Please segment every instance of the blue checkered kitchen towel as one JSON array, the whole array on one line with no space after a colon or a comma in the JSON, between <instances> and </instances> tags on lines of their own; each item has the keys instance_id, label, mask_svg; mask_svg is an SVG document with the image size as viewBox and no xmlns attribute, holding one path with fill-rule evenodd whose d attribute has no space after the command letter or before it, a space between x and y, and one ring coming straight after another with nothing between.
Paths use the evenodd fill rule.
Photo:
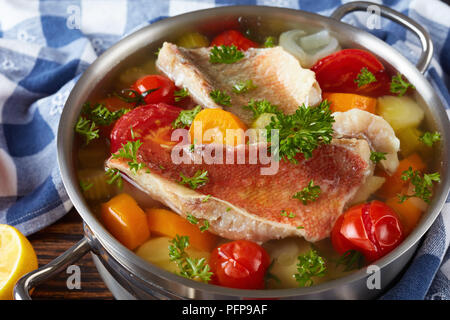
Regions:
<instances>
[{"instance_id":1,"label":"blue checkered kitchen towel","mask_svg":"<svg viewBox=\"0 0 450 320\"><path fill-rule=\"evenodd\" d=\"M316 12L328 16L342 1L280 0L155 0L151 1L141 0L62 0L37 1L25 0L0 0L0 222L14 225L27 235L31 234L52 223L65 214L72 206L62 184L57 165L55 139L58 123L63 105L80 74L105 50L122 37L141 26L168 16L210 7L235 4L280 6ZM450 203L448 203L428 234L415 259L401 280L384 297L390 299L450 299L450 253L448 249L450 237ZM399 1L391 0L384 3L410 16L428 29L432 36L436 51L427 76L448 106L450 79L450 7L440 1ZM393 23L383 20L381 29L374 33L395 47L414 63L418 59L419 46L415 37ZM345 17L346 22L365 28L360 13Z\"/></svg>"}]
</instances>

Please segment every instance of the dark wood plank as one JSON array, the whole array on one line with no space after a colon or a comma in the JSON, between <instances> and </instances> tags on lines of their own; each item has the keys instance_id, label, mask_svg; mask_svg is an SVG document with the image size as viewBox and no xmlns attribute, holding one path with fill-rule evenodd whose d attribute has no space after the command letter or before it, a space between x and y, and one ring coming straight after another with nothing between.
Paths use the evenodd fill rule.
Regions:
<instances>
[{"instance_id":1,"label":"dark wood plank","mask_svg":"<svg viewBox=\"0 0 450 320\"><path fill-rule=\"evenodd\" d=\"M66 285L67 279L70 275L63 271L57 276L36 288L32 295L32 299L113 299L113 297L103 282L97 271L90 255L87 255L75 264L80 267L81 275L81 289L77 289L69 290ZM41 267L60 255L83 237L82 220L75 210L72 210L63 218L54 224L28 237L34 248L38 256L39 266Z\"/></svg>"}]
</instances>

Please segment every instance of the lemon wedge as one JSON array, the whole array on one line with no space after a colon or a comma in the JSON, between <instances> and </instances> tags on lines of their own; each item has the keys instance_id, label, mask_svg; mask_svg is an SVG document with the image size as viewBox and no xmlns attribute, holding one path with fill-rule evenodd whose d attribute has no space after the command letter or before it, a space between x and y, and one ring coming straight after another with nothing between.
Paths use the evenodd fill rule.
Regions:
<instances>
[{"instance_id":1,"label":"lemon wedge","mask_svg":"<svg viewBox=\"0 0 450 320\"><path fill-rule=\"evenodd\" d=\"M0 300L9 300L13 299L13 288L18 279L27 273L37 269L38 263L36 254L32 246L25 236L12 226L0 224Z\"/></svg>"}]
</instances>

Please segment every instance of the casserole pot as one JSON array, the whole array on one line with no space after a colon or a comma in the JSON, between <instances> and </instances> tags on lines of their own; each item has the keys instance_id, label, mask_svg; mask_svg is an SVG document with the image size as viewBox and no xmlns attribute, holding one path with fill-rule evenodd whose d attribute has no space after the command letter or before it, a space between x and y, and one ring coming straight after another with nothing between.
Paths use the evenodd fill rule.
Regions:
<instances>
[{"instance_id":1,"label":"casserole pot","mask_svg":"<svg viewBox=\"0 0 450 320\"><path fill-rule=\"evenodd\" d=\"M378 297L399 274L415 252L420 240L438 215L446 199L450 183L448 168L450 129L449 120L441 102L431 86L423 75L431 60L433 50L429 35L421 26L407 17L386 7L367 2L353 2L341 6L329 18L303 11L282 8L246 6L223 7L193 12L160 21L146 27L123 39L98 58L82 76L70 94L61 117L57 140L59 166L65 187L72 202L84 221L85 237L65 253L47 265L22 277L16 285L14 294L16 299L30 299L29 290L77 261L80 257L91 252L98 269L109 288L117 298L158 299L238 299L261 298L296 299L366 299ZM170 40L184 32L194 30L206 32L215 29L222 31L227 22L237 19L256 28L269 23L282 23L286 29L296 27L327 28L339 41L343 48L359 48L369 50L379 58L387 68L395 69L406 77L416 88L417 101L425 109L427 125L442 133L442 139L433 168L441 173L441 183L436 186L435 195L417 227L395 250L376 262L376 266L365 267L347 276L311 287L276 290L244 290L221 287L193 281L161 269L145 261L119 243L103 226L87 205L78 186L73 160L74 126L84 102L107 87L124 66L131 65L140 57L153 54L163 41ZM365 11L373 10L405 27L418 36L422 46L422 52L417 65L413 65L385 42L366 32L341 22L341 18L348 13L356 10Z\"/></svg>"}]
</instances>

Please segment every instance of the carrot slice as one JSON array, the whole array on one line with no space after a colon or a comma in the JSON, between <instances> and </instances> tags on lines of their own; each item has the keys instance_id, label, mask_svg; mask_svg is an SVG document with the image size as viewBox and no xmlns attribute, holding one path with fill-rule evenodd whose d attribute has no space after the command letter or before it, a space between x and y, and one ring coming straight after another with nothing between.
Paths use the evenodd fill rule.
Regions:
<instances>
[{"instance_id":1,"label":"carrot slice","mask_svg":"<svg viewBox=\"0 0 450 320\"><path fill-rule=\"evenodd\" d=\"M247 129L245 125L238 117L231 113L220 109L205 109L197 114L189 130L190 139L192 143L219 143L234 146L245 143L245 130Z\"/></svg>"},{"instance_id":2,"label":"carrot slice","mask_svg":"<svg viewBox=\"0 0 450 320\"><path fill-rule=\"evenodd\" d=\"M152 208L150 209L146 209L147 217L148 227L153 234L171 237L174 238L177 234L181 236L188 236L191 245L196 249L209 252L215 247L218 240L218 237L207 231L201 232L198 225L193 224L177 214L169 210L157 208ZM201 220L197 224L202 225Z\"/></svg>"},{"instance_id":3,"label":"carrot slice","mask_svg":"<svg viewBox=\"0 0 450 320\"><path fill-rule=\"evenodd\" d=\"M386 179L385 183L383 185L377 192L378 195L385 198L396 197L398 193L401 193L402 189L407 186L409 182L401 179L403 172L407 170L411 167L413 171L418 170L424 170L426 166L420 156L416 153L415 153L400 161L396 172L392 176L388 176L385 172L381 173Z\"/></svg>"},{"instance_id":4,"label":"carrot slice","mask_svg":"<svg viewBox=\"0 0 450 320\"><path fill-rule=\"evenodd\" d=\"M417 201L422 201L421 199L413 198L408 199L402 203L400 203L398 197L389 198L385 203L392 208L397 213L404 228L405 235L407 235L414 229L418 222L424 211L417 205Z\"/></svg>"},{"instance_id":5,"label":"carrot slice","mask_svg":"<svg viewBox=\"0 0 450 320\"><path fill-rule=\"evenodd\" d=\"M150 232L146 220L146 216L144 212L130 195L123 193L114 197L107 202L102 204L101 209L101 218L108 231L122 243L126 247L131 250L135 249L149 238Z\"/></svg>"},{"instance_id":6,"label":"carrot slice","mask_svg":"<svg viewBox=\"0 0 450 320\"><path fill-rule=\"evenodd\" d=\"M322 97L330 102L330 107L331 111L336 112L344 112L353 109L359 109L373 113L375 113L377 102L376 98L373 98L361 95L348 93L330 93L326 92L322 94Z\"/></svg>"}]
</instances>

